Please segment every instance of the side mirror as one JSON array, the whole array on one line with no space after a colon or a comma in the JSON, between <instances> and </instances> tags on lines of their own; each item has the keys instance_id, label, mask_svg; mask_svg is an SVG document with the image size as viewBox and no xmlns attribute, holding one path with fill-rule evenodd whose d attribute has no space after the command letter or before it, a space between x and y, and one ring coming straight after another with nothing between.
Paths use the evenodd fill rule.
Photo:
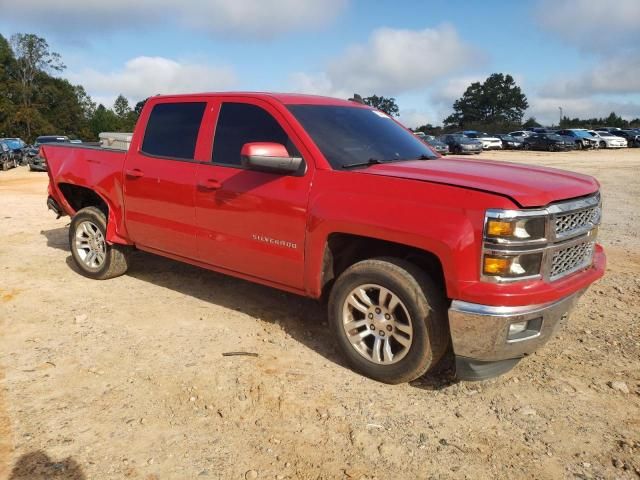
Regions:
<instances>
[{"instance_id":1,"label":"side mirror","mask_svg":"<svg viewBox=\"0 0 640 480\"><path fill-rule=\"evenodd\" d=\"M276 143L258 142L244 144L241 150L241 160L242 166L249 169L273 172L294 173L298 171L303 161L301 157L290 157L284 145Z\"/></svg>"}]
</instances>

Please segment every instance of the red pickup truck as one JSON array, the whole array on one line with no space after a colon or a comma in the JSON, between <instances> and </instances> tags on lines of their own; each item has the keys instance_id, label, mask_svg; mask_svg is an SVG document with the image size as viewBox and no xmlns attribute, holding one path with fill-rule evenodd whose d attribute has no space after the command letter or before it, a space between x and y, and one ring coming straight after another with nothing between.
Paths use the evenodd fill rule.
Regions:
<instances>
[{"instance_id":1,"label":"red pickup truck","mask_svg":"<svg viewBox=\"0 0 640 480\"><path fill-rule=\"evenodd\" d=\"M591 177L554 169L481 160L441 157L393 119L379 111L354 102L304 95L249 93L155 96L145 104L127 152L105 148L50 144L42 147L50 178L48 206L57 213L73 216L69 232L70 249L77 266L88 278L107 279L126 273L131 250L139 249L328 302L329 325L343 354L354 369L381 382L396 383L413 380L435 366L446 353L455 355L457 374L462 379L484 379L508 371L524 356L536 350L552 336L584 290L604 274L604 250L595 242L601 211L599 184Z\"/></svg>"}]
</instances>

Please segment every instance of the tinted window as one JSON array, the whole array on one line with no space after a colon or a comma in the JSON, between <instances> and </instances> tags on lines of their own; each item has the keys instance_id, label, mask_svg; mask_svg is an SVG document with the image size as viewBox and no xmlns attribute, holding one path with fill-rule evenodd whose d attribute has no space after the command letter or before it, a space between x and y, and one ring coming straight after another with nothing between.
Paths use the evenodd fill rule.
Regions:
<instances>
[{"instance_id":1,"label":"tinted window","mask_svg":"<svg viewBox=\"0 0 640 480\"><path fill-rule=\"evenodd\" d=\"M349 164L366 163L372 158L383 161L414 160L422 157L437 158L425 143L384 114L367 108L324 105L290 105L289 109L300 122L335 170Z\"/></svg>"},{"instance_id":2,"label":"tinted window","mask_svg":"<svg viewBox=\"0 0 640 480\"><path fill-rule=\"evenodd\" d=\"M152 155L182 159L193 159L199 130L206 104L202 102L174 103L159 104L154 107L148 120L142 147L143 152Z\"/></svg>"},{"instance_id":3,"label":"tinted window","mask_svg":"<svg viewBox=\"0 0 640 480\"><path fill-rule=\"evenodd\" d=\"M298 156L295 148L284 130L271 114L260 107L251 104L235 103L223 103L216 128L212 157L212 161L219 164L235 165L239 166L241 162L241 150L244 144L255 142L270 142L284 145L291 156Z\"/></svg>"}]
</instances>

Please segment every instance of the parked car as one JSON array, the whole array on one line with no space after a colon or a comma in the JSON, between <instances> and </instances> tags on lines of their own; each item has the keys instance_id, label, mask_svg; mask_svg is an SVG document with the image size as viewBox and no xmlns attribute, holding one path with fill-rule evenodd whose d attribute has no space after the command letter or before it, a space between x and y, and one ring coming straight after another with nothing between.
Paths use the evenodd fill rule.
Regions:
<instances>
[{"instance_id":1,"label":"parked car","mask_svg":"<svg viewBox=\"0 0 640 480\"><path fill-rule=\"evenodd\" d=\"M53 143L61 143L65 144L71 143L67 136L62 136L48 135L46 136L41 136L37 137L32 150L33 154L28 155L30 156L28 162L30 171L47 171L47 165L45 159L40 154L40 146Z\"/></svg>"},{"instance_id":2,"label":"parked car","mask_svg":"<svg viewBox=\"0 0 640 480\"><path fill-rule=\"evenodd\" d=\"M447 155L449 152L449 146L432 135L425 135L423 142L424 141L438 153L442 155Z\"/></svg>"},{"instance_id":3,"label":"parked car","mask_svg":"<svg viewBox=\"0 0 640 480\"><path fill-rule=\"evenodd\" d=\"M591 130L587 132L598 142L600 148L623 148L627 147L627 141L623 138L616 135L611 134L606 131L595 131Z\"/></svg>"},{"instance_id":4,"label":"parked car","mask_svg":"<svg viewBox=\"0 0 640 480\"><path fill-rule=\"evenodd\" d=\"M640 147L640 132L632 129L624 129L626 130L621 130L611 133L625 139L628 147Z\"/></svg>"},{"instance_id":5,"label":"parked car","mask_svg":"<svg viewBox=\"0 0 640 480\"><path fill-rule=\"evenodd\" d=\"M509 134L496 134L495 136L501 140L503 149L520 149L524 148L524 142L523 140Z\"/></svg>"},{"instance_id":6,"label":"parked car","mask_svg":"<svg viewBox=\"0 0 640 480\"><path fill-rule=\"evenodd\" d=\"M18 161L19 164L24 162L26 159L26 151L27 145L22 139L18 138L2 138L0 141L4 141L11 150L12 150L14 158Z\"/></svg>"},{"instance_id":7,"label":"parked car","mask_svg":"<svg viewBox=\"0 0 640 480\"><path fill-rule=\"evenodd\" d=\"M545 150L550 151L571 150L575 148L575 145L572 139L566 138L556 134L548 133L535 133L525 138L524 143L524 148L532 150Z\"/></svg>"},{"instance_id":8,"label":"parked car","mask_svg":"<svg viewBox=\"0 0 640 480\"><path fill-rule=\"evenodd\" d=\"M470 138L462 134L447 134L438 138L443 143L447 145L450 152L456 154L478 154L482 152L483 148L482 143L478 140Z\"/></svg>"},{"instance_id":9,"label":"parked car","mask_svg":"<svg viewBox=\"0 0 640 480\"><path fill-rule=\"evenodd\" d=\"M330 98L258 93L229 93L150 97L143 108L128 151L48 143L41 148L49 166L48 207L58 214L70 214L69 245L75 267L89 278L102 280L125 274L135 248L313 298L328 298L328 323L337 347L355 370L381 382L405 383L431 370L448 351L453 353L458 377L476 380L502 374L551 339L587 287L604 275L605 252L596 241L601 210L598 181L586 175L533 166L437 157L425 144L392 119L362 104Z\"/></svg>"},{"instance_id":10,"label":"parked car","mask_svg":"<svg viewBox=\"0 0 640 480\"><path fill-rule=\"evenodd\" d=\"M584 149L599 148L599 142L595 139L588 133L586 129L564 129L554 132L557 134L566 137L570 139L575 143L576 149Z\"/></svg>"},{"instance_id":11,"label":"parked car","mask_svg":"<svg viewBox=\"0 0 640 480\"><path fill-rule=\"evenodd\" d=\"M497 149L502 149L502 141L498 138L494 136L488 134L484 132L479 132L471 130L466 130L468 131L458 132L466 136L477 140L481 142L484 150Z\"/></svg>"},{"instance_id":12,"label":"parked car","mask_svg":"<svg viewBox=\"0 0 640 480\"><path fill-rule=\"evenodd\" d=\"M8 144L5 140L0 140L0 166L1 170L5 171L10 168L14 168L18 166L18 162L12 150Z\"/></svg>"},{"instance_id":13,"label":"parked car","mask_svg":"<svg viewBox=\"0 0 640 480\"><path fill-rule=\"evenodd\" d=\"M533 134L534 133L526 130L519 130L521 131L517 131L509 132L508 135L512 136L517 139L522 141L524 144L524 139L529 136Z\"/></svg>"}]
</instances>

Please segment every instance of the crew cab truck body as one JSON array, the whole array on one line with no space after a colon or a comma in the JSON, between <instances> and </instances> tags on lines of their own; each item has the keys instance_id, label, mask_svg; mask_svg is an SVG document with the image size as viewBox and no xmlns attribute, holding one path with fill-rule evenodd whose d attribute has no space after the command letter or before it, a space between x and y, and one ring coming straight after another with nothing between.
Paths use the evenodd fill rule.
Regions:
<instances>
[{"instance_id":1,"label":"crew cab truck body","mask_svg":"<svg viewBox=\"0 0 640 480\"><path fill-rule=\"evenodd\" d=\"M448 351L454 353L459 377L478 380L505 372L551 337L585 288L604 274L604 251L595 241L601 206L597 181L590 177L553 169L480 160L444 159L387 115L357 103L315 96L254 93L226 93L153 97L145 104L127 152L105 148L52 144L41 147L50 171L48 206L60 215L72 215L69 237L73 258L84 275L103 280L126 272L131 249L139 249L306 296L328 299L328 319L340 348L354 370L391 384L411 380L431 369Z\"/></svg>"}]
</instances>

